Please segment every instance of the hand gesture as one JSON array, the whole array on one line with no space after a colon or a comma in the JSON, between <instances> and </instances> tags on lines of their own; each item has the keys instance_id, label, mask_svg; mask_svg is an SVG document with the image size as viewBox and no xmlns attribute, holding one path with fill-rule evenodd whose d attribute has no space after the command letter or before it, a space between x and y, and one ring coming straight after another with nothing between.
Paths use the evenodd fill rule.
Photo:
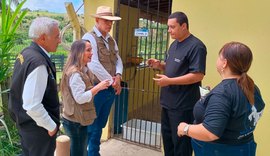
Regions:
<instances>
[{"instance_id":1,"label":"hand gesture","mask_svg":"<svg viewBox=\"0 0 270 156\"><path fill-rule=\"evenodd\" d=\"M156 83L158 85L162 87L170 85L169 84L169 79L166 75L160 74L156 74L156 78L153 78L153 79Z\"/></svg>"},{"instance_id":2,"label":"hand gesture","mask_svg":"<svg viewBox=\"0 0 270 156\"><path fill-rule=\"evenodd\" d=\"M116 77L113 77L114 82L113 82L112 86L115 90L115 94L118 95L120 95L122 89L121 84L121 78L118 77L118 76L114 76Z\"/></svg>"},{"instance_id":3,"label":"hand gesture","mask_svg":"<svg viewBox=\"0 0 270 156\"><path fill-rule=\"evenodd\" d=\"M109 80L104 80L102 81L95 86L98 88L98 91L106 89L109 87Z\"/></svg>"},{"instance_id":4,"label":"hand gesture","mask_svg":"<svg viewBox=\"0 0 270 156\"><path fill-rule=\"evenodd\" d=\"M147 60L147 63L150 68L159 69L160 67L160 60L155 59L151 58Z\"/></svg>"}]
</instances>

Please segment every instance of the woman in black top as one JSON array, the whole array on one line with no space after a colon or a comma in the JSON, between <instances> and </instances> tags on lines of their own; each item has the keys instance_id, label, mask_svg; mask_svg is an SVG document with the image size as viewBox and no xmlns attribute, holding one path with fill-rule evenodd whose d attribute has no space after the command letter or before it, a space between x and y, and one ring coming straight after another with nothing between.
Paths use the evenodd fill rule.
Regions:
<instances>
[{"instance_id":1,"label":"woman in black top","mask_svg":"<svg viewBox=\"0 0 270 156\"><path fill-rule=\"evenodd\" d=\"M178 127L178 136L188 135L193 138L192 143L196 156L255 156L256 152L256 144L254 140L253 132L259 119L261 116L265 105L258 88L247 74L253 58L251 50L244 44L237 42L231 42L224 45L220 51L216 64L217 70L222 77L222 81L205 97L199 100L194 107L194 112L195 122L191 125L181 122Z\"/></svg>"}]
</instances>

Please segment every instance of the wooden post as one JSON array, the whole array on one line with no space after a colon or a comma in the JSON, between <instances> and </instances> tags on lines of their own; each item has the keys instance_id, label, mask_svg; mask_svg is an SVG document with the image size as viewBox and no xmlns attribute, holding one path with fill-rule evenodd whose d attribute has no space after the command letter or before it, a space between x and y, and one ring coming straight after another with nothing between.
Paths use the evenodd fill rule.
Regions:
<instances>
[{"instance_id":1,"label":"wooden post","mask_svg":"<svg viewBox=\"0 0 270 156\"><path fill-rule=\"evenodd\" d=\"M70 156L70 138L66 135L61 135L57 137L56 141L56 145L55 156Z\"/></svg>"},{"instance_id":2,"label":"wooden post","mask_svg":"<svg viewBox=\"0 0 270 156\"><path fill-rule=\"evenodd\" d=\"M82 35L81 37L81 29L79 21L76 14L73 6L71 2L66 2L65 5L69 19L73 29L73 41L81 39Z\"/></svg>"}]
</instances>

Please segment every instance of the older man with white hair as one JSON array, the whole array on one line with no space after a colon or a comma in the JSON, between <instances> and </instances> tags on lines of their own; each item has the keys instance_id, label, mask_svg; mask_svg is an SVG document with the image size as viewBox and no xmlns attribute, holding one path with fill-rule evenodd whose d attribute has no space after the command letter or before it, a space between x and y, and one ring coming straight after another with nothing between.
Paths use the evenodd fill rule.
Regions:
<instances>
[{"instance_id":1,"label":"older man with white hair","mask_svg":"<svg viewBox=\"0 0 270 156\"><path fill-rule=\"evenodd\" d=\"M10 90L9 107L10 114L16 123L21 139L21 143L23 154L25 156L53 156L56 145L56 134L60 125L59 116L59 102L56 81L56 72L54 64L51 61L49 52L55 52L59 43L61 42L59 35L58 21L45 17L39 17L34 19L29 29L29 36L33 41L30 46L24 49L18 56L15 63Z\"/></svg>"},{"instance_id":2,"label":"older man with white hair","mask_svg":"<svg viewBox=\"0 0 270 156\"><path fill-rule=\"evenodd\" d=\"M96 77L94 81L96 84L101 81L108 79L110 80L110 85L111 85L108 89L100 91L94 98L94 104L96 109L97 117L92 125L88 126L88 136L89 140L88 145L88 156L99 156L100 142L101 137L102 133L102 128L104 128L107 122L111 107L113 103L115 98L115 94L119 95L121 91L121 85L120 87L121 78L123 67L122 61L119 55L119 51L116 42L109 33L112 27L114 21L121 20L121 18L113 15L111 7L105 6L101 6L97 8L96 14L92 15L95 19L95 25L92 31L87 33L82 38L91 42L93 55L92 60L88 65L89 68Z\"/></svg>"}]
</instances>

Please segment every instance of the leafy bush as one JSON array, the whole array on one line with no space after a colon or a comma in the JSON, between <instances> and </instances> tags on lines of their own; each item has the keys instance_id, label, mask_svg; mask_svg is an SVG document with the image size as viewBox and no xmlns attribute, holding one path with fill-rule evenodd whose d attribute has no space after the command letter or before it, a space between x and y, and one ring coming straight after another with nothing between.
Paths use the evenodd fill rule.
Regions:
<instances>
[{"instance_id":1,"label":"leafy bush","mask_svg":"<svg viewBox=\"0 0 270 156\"><path fill-rule=\"evenodd\" d=\"M11 133L11 138L15 144L11 143L5 130L7 130L0 125L0 155L9 156L17 155L20 151L20 147L15 145L18 145L18 135L17 130L14 123L11 119L7 110L8 106L8 96L7 92L9 85L9 79L12 72L12 67L11 69L12 64L11 57L12 59L12 54L11 50L16 44L20 36L17 35L16 32L20 25L27 12L28 11L21 11L21 9L26 0L24 0L19 4L16 7L13 12L10 6L10 3L6 3L6 0L1 0L1 11L0 40L0 82L1 88L0 93L3 113L4 115L4 121Z\"/></svg>"},{"instance_id":2,"label":"leafy bush","mask_svg":"<svg viewBox=\"0 0 270 156\"><path fill-rule=\"evenodd\" d=\"M9 127L9 131L11 136L11 140L13 144L10 143L7 133L3 127L1 125L0 127L0 155L3 156L15 156L21 153L21 149L19 141L20 140L17 129L15 126L11 127Z\"/></svg>"},{"instance_id":3,"label":"leafy bush","mask_svg":"<svg viewBox=\"0 0 270 156\"><path fill-rule=\"evenodd\" d=\"M69 20L67 16L64 15L66 14L51 13L47 12L31 11L33 12L28 12L24 18L23 19L18 32L17 32L16 36L20 36L20 38L16 39L16 43L14 47L12 49L12 55L15 56L26 47L27 47L30 45L31 41L32 40L28 38L28 34L30 23L31 25L32 20L39 16L44 16L52 18L57 20L61 23L59 23L59 28L61 29L69 23ZM63 40L64 40L65 43L72 43L73 41L73 33L71 29L67 31L66 31L65 35ZM68 51L67 51L60 45L59 44L57 51L52 55L63 55L67 56L68 55Z\"/></svg>"},{"instance_id":4,"label":"leafy bush","mask_svg":"<svg viewBox=\"0 0 270 156\"><path fill-rule=\"evenodd\" d=\"M1 84L10 76L11 72L10 67L11 69L10 58L10 51L14 46L16 43L16 39L20 38L16 35L16 31L25 16L27 12L27 11L20 12L21 8L26 1L26 0L23 1L16 7L14 12L12 12L10 6L8 5L7 4L5 0L1 0L2 8L1 20L0 39L0 84Z\"/></svg>"}]
</instances>

